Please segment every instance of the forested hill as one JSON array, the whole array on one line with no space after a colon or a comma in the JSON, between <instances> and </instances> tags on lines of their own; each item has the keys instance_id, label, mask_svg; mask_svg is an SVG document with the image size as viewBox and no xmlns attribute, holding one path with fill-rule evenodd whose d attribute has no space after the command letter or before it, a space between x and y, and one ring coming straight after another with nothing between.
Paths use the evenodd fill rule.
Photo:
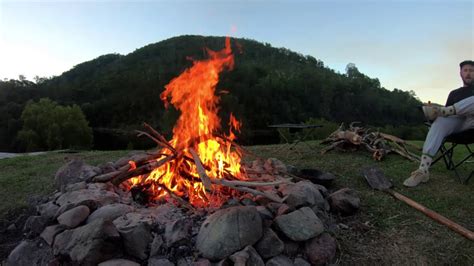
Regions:
<instances>
[{"instance_id":1,"label":"forested hill","mask_svg":"<svg viewBox=\"0 0 474 266\"><path fill-rule=\"evenodd\" d=\"M409 92L382 88L378 79L366 76L353 66L348 68L346 73L338 73L325 66L323 62L313 57L300 54L284 48L275 48L268 44L246 39L230 39L235 57L235 67L232 71L224 73L218 86L218 90L225 89L231 93L221 95L221 105L220 114L224 122L232 111L243 123L243 135L251 139L254 132L267 129L267 125L277 123L298 123L307 121L311 118L323 118L329 121L339 122L360 121L375 126L391 125L395 127L417 125L422 121L421 114L416 108L421 103ZM76 104L81 107L93 128L103 128L128 130L138 128L144 120L164 132L170 132L178 113L172 109L165 109L159 96L168 82L193 64L189 58L198 59L207 58L206 47L215 50L223 49L225 42L225 37L180 36L142 47L127 55L108 54L78 65L59 76L49 79L40 79L35 83L24 80L18 81L1 81L0 86L0 104L1 112L0 123L11 126L3 129L1 142L10 141L16 129L20 128L19 116L26 100L47 97L63 105Z\"/></svg>"}]
</instances>

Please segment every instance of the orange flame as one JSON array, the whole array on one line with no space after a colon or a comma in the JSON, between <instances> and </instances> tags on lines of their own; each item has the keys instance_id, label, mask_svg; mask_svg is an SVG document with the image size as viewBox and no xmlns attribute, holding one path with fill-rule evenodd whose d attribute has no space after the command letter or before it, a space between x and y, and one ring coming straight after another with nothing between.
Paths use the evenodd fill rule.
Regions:
<instances>
[{"instance_id":1,"label":"orange flame","mask_svg":"<svg viewBox=\"0 0 474 266\"><path fill-rule=\"evenodd\" d=\"M135 185L139 183L151 183L155 198L160 198L168 194L161 188L164 186L178 196L187 197L191 204L198 206L213 204L220 205L224 199L217 187L213 186L212 195L206 193L191 155L189 148L196 150L209 177L217 179L227 176L244 179L240 171L241 154L231 149L232 142L235 138L233 130L240 131L241 123L231 114L229 124L229 135L220 137L216 136L220 130L220 120L217 114L218 110L219 97L215 95L216 86L219 80L219 74L224 70L231 70L234 65L234 59L230 45L230 38L226 38L225 47L222 51L207 50L210 58L202 61L193 61L193 66L174 79L165 87L165 91L160 95L166 106L170 103L181 112L176 124L173 129L173 137L170 143L180 154L177 159L156 169L146 177L139 177L130 179L131 185ZM163 154L172 154L167 150L162 150Z\"/></svg>"}]
</instances>

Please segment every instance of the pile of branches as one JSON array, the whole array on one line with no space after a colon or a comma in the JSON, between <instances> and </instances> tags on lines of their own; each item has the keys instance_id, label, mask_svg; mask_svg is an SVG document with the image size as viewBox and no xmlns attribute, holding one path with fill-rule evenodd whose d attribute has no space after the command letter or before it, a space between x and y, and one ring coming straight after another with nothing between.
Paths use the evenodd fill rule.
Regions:
<instances>
[{"instance_id":1,"label":"pile of branches","mask_svg":"<svg viewBox=\"0 0 474 266\"><path fill-rule=\"evenodd\" d=\"M371 152L374 159L380 161L389 153L396 153L403 157L412 161L419 161L419 155L417 155L408 150L407 146L411 146L420 152L421 148L395 136L377 131L373 131L369 128L365 128L355 125L361 122L352 122L349 126L349 128L345 128L344 123L341 124L339 128L320 143L328 146L321 151L322 154L334 149L349 150L356 150L362 147Z\"/></svg>"},{"instance_id":2,"label":"pile of branches","mask_svg":"<svg viewBox=\"0 0 474 266\"><path fill-rule=\"evenodd\" d=\"M176 174L193 182L201 182L207 192L211 192L220 186L247 193L263 196L273 201L281 203L284 199L274 194L258 189L260 187L276 186L285 183L291 183L288 179L281 179L270 182L264 182L252 180L241 180L233 176L229 173L222 179L213 178L207 175L206 171L210 168L202 162L199 156L193 148L188 148L186 150L179 150L172 146L166 138L145 122L144 124L146 131L136 131L139 136L145 136L154 141L158 146L158 151L149 153L144 157L139 159L125 164L115 171L100 175L93 178L93 182L110 182L116 186L131 178L150 174L155 169L167 164L172 163ZM224 136L215 136L221 141L230 141L235 148L244 152L244 148ZM169 195L184 204L188 205L165 186L157 183L163 189L167 191ZM199 176L199 180L189 173L190 169L189 164L195 165ZM196 142L206 141L207 137L196 139Z\"/></svg>"}]
</instances>

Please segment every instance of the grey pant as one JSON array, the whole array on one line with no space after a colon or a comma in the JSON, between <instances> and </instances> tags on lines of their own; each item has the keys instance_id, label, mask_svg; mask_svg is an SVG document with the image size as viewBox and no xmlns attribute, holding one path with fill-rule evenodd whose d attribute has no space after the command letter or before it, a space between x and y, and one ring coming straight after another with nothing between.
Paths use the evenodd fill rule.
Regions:
<instances>
[{"instance_id":1,"label":"grey pant","mask_svg":"<svg viewBox=\"0 0 474 266\"><path fill-rule=\"evenodd\" d=\"M471 96L454 104L456 111L456 115L452 116L444 117L439 117L433 122L425 140L423 148L423 153L434 157L439 149L441 145L444 138L449 135L455 133L465 131L465 130L474 128L474 96Z\"/></svg>"}]
</instances>

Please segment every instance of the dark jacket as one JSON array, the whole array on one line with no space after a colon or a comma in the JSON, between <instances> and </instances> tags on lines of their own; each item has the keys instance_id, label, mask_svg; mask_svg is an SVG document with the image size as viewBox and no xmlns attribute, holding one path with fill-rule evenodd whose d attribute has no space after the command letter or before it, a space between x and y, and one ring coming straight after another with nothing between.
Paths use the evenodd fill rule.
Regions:
<instances>
[{"instance_id":1,"label":"dark jacket","mask_svg":"<svg viewBox=\"0 0 474 266\"><path fill-rule=\"evenodd\" d=\"M467 87L461 87L450 92L446 104L446 106L450 106L462 100L471 96L474 96L474 86L471 86Z\"/></svg>"}]
</instances>

